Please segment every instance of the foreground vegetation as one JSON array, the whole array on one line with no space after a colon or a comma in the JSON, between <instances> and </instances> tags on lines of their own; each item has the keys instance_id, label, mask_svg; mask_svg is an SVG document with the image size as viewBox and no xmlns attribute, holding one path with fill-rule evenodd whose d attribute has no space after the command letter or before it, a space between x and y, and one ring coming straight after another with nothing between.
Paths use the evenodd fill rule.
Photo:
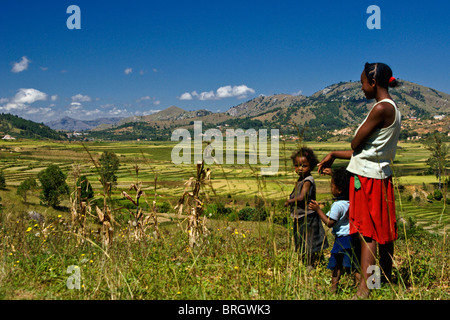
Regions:
<instances>
[{"instance_id":1,"label":"foreground vegetation","mask_svg":"<svg viewBox=\"0 0 450 320\"><path fill-rule=\"evenodd\" d=\"M211 184L203 184L198 194L202 207L200 220L205 219L206 227L195 246L191 245L188 229L189 216L185 210L181 215L174 210L185 190L192 191L186 181L195 176L195 166L189 165L173 166L169 160L173 143L93 143L87 144L20 141L3 145L0 159L7 187L0 191L1 202L0 229L0 299L274 299L279 300L302 299L351 299L356 291L353 277L349 274L343 277L340 291L336 295L329 292L331 273L326 267L330 249L324 250L322 259L314 269L307 268L293 250L291 222L287 211L282 204L292 189L294 178L289 157L296 143L286 143L280 151L280 168L278 176L260 177L257 165L235 165L211 166ZM399 149L396 164L397 206L400 238L395 242L394 271L393 281L372 291L369 299L449 299L449 247L447 243L449 213L444 200L426 199L436 186L436 177L428 174L425 164L428 152L418 144L405 144ZM26 201L15 192L21 182L35 176L51 164L56 164L66 173L71 195L54 208L41 204L39 188L29 193ZM109 198L104 192L94 161L106 150L115 152L121 162L117 174L117 185ZM95 194L83 220L73 220L75 182L74 165L90 180ZM140 202L145 219L136 219L137 207L121 193L126 191L134 200L137 193L129 188L131 184L140 185L145 193ZM105 245L104 221L94 207L104 209L106 204L112 211L111 241ZM331 202L328 178L316 176L318 189L318 199L328 206ZM330 149L345 148L347 144L310 144L321 158ZM80 281L78 287L71 282L78 273ZM328 242L333 243L333 237L327 229Z\"/></svg>"}]
</instances>

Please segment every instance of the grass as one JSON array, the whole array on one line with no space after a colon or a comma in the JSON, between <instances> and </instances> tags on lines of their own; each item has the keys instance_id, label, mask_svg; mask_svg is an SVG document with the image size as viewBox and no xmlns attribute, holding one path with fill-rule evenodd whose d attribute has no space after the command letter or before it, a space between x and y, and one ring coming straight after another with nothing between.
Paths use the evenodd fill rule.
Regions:
<instances>
[{"instance_id":1,"label":"grass","mask_svg":"<svg viewBox=\"0 0 450 320\"><path fill-rule=\"evenodd\" d=\"M154 198L159 209L165 202L169 212L158 213L160 237L156 237L154 224L147 225L144 238L136 240L133 227L130 223L132 216L126 209L116 211L113 242L110 246L103 245L100 232L101 226L95 212L87 217L86 236L74 232L69 211L70 204L66 199L58 209L40 206L37 192L30 195L25 204L15 193L16 186L26 177L34 176L50 163L58 163L69 174L73 163L79 164L94 186L98 200L100 187L94 166L81 145L31 141L4 144L0 160L7 182L7 190L0 190L1 203L0 226L0 299L56 299L107 300L111 299L222 300L232 299L261 300L326 299L330 300L351 299L356 291L353 276L343 276L341 288L337 295L330 292L331 273L326 267L330 249L323 251L323 257L313 270L308 269L293 250L290 221L287 210L281 205L291 190L295 178L291 170L289 157L296 144L288 144L280 156L279 176L262 178L256 175L257 166L239 165L212 166L213 191L207 188L202 189L199 195L204 202L206 221L209 234L200 245L191 248L185 229L188 216L177 216L173 209L184 189L184 182L194 175L194 166L181 165L174 168L170 163L171 143L90 143L86 146L95 157L105 150L117 152L121 163L118 188L113 192L112 201L116 208L126 204L118 194L136 180L132 168L137 162L142 167L138 177L143 183L149 205ZM448 210L443 212L442 200L430 202L410 196L417 189L433 190L433 186L422 179L418 184L407 185L408 178L423 174L426 155L419 145L403 145L395 168L407 174L397 177L398 183L406 186L397 194L400 238L395 242L394 269L393 281L371 292L370 299L427 299L449 299L449 249L447 235L449 216ZM236 219L238 210L246 206L257 207L261 200L270 215L266 221L242 221ZM328 178L317 177L318 200L330 202ZM330 149L346 148L346 144L324 144L309 144L322 158ZM79 269L80 289L68 289L67 282L75 274L66 272L72 265ZM29 218L27 212L32 210L39 212L46 218L43 224ZM328 242L334 242L330 230L326 229ZM155 173L157 177L156 198L154 186ZM73 182L68 174L68 185L73 187ZM443 218L440 223L436 220L441 214ZM430 176L422 176L434 182ZM217 209L220 202L222 211Z\"/></svg>"}]
</instances>

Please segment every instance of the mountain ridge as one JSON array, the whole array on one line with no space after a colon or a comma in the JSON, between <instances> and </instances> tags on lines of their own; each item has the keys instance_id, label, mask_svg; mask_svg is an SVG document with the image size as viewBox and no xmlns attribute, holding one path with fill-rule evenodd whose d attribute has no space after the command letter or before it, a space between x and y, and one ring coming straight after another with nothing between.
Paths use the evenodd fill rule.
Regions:
<instances>
[{"instance_id":1,"label":"mountain ridge","mask_svg":"<svg viewBox=\"0 0 450 320\"><path fill-rule=\"evenodd\" d=\"M361 82L353 81L334 83L309 96L286 94L277 94L269 96L259 96L229 108L227 111L215 113L204 109L189 111L173 106L147 116L135 116L121 119L115 124L109 125L105 128L97 127L96 131L104 131L102 137L111 134L112 138L122 134L118 131L126 131L131 138L133 129L133 123L142 123L139 127L140 137L144 137L145 126L152 127L152 134L155 135L155 129L160 130L179 127L192 128L193 121L202 121L204 128L226 125L230 126L251 127L279 128L284 132L293 132L300 127L307 128L312 136L343 129L354 126L360 123L374 104L374 100L367 100L361 90ZM450 115L450 95L440 91L404 80L399 79L401 85L388 91L398 106L404 119L443 114Z\"/></svg>"}]
</instances>

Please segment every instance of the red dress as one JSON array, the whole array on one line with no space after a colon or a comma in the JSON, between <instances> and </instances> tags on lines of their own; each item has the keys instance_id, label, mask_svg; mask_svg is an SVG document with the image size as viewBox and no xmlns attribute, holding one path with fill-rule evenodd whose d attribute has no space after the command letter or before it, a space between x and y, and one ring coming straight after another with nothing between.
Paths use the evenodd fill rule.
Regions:
<instances>
[{"instance_id":1,"label":"red dress","mask_svg":"<svg viewBox=\"0 0 450 320\"><path fill-rule=\"evenodd\" d=\"M350 205L349 212L350 234L360 233L362 236L371 238L380 244L390 243L398 238L395 209L395 205L394 190L391 177L384 179L377 179L364 177L357 175L360 187L357 182L355 187L355 176L352 176L350 182Z\"/></svg>"}]
</instances>

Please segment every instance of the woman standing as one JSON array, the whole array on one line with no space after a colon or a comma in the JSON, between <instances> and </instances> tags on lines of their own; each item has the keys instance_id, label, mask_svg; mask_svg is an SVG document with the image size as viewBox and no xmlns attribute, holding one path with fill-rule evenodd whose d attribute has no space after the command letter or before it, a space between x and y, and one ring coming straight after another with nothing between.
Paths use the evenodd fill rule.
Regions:
<instances>
[{"instance_id":1,"label":"woman standing","mask_svg":"<svg viewBox=\"0 0 450 320\"><path fill-rule=\"evenodd\" d=\"M367 99L375 99L376 102L366 118L358 128L351 143L351 150L330 152L318 165L319 172L332 165L335 159L350 159L347 169L352 175L350 183L350 206L349 211L350 233L358 237L360 246L360 253L361 279L357 295L363 298L369 296L369 290L367 284L367 278L372 274L370 266L375 265L376 259L376 245L379 244L380 266L386 279L390 280L392 269L393 241L397 239L397 230L395 212L394 192L392 182L392 170L391 165L394 160L401 126L401 113L389 94L388 87L394 87L398 85L397 80L393 77L390 67L382 63L366 63L361 76L362 89Z\"/></svg>"}]
</instances>

